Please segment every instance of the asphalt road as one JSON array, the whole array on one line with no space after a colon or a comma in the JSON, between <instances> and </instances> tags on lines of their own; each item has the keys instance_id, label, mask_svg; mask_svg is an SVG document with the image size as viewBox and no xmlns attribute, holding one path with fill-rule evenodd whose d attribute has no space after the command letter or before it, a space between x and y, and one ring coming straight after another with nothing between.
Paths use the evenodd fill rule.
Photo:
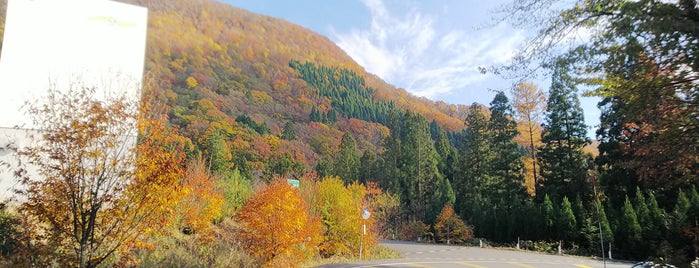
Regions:
<instances>
[{"instance_id":1,"label":"asphalt road","mask_svg":"<svg viewBox=\"0 0 699 268\"><path fill-rule=\"evenodd\" d=\"M604 263L600 260L582 257L541 254L532 252L511 250L440 245L395 241L383 241L383 244L403 254L404 258L399 259L377 260L346 264L338 264L328 265L323 267L344 268L385 267L389 268L408 267L424 267L447 268L454 267L465 268L567 268L600 268L605 267ZM629 267L633 264L628 263L614 262L607 260L606 267L611 268Z\"/></svg>"}]
</instances>

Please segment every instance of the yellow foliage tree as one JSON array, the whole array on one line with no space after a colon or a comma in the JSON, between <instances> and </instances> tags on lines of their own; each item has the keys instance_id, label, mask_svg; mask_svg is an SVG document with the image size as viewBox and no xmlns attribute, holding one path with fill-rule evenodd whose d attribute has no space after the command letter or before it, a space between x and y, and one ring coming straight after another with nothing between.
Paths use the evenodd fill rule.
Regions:
<instances>
[{"instance_id":1,"label":"yellow foliage tree","mask_svg":"<svg viewBox=\"0 0 699 268\"><path fill-rule=\"evenodd\" d=\"M196 87L198 86L198 82L195 78L190 76L186 80L187 87L191 89Z\"/></svg>"},{"instance_id":2,"label":"yellow foliage tree","mask_svg":"<svg viewBox=\"0 0 699 268\"><path fill-rule=\"evenodd\" d=\"M180 218L179 228L186 233L198 233L207 236L210 230L210 226L214 220L222 216L224 200L222 192L217 188L214 179L210 175L205 162L200 158L192 161L188 167L180 193L181 200L177 206L177 211Z\"/></svg>"},{"instance_id":3,"label":"yellow foliage tree","mask_svg":"<svg viewBox=\"0 0 699 268\"><path fill-rule=\"evenodd\" d=\"M535 195L535 189L539 179L539 166L537 162L537 148L542 145L541 140L542 129L540 125L540 118L545 110L546 102L546 97L542 90L534 84L529 82L522 82L512 89L514 107L517 112L517 118L518 130L520 134L516 139L517 142L527 149L527 153L523 157L523 161L525 165L525 185L528 191L531 195Z\"/></svg>"},{"instance_id":4,"label":"yellow foliage tree","mask_svg":"<svg viewBox=\"0 0 699 268\"><path fill-rule=\"evenodd\" d=\"M72 267L97 267L118 252L124 252L139 244L144 235L158 229L166 219L169 196L164 188L173 186L180 174L182 157L179 152L167 149L169 141L162 120L147 118L137 119L138 110L135 104L120 96L101 101L93 98L95 89L73 89L63 93L51 90L44 104L28 105L28 113L33 115L34 123L43 130L33 144L15 151L22 162L16 173L23 187L19 193L26 200L19 206L33 240L27 243L43 248L36 250L41 255L24 258L27 266L43 266L52 263ZM128 147L134 146L136 126L142 136L136 147L138 154Z\"/></svg>"},{"instance_id":5,"label":"yellow foliage tree","mask_svg":"<svg viewBox=\"0 0 699 268\"><path fill-rule=\"evenodd\" d=\"M319 249L322 256L327 257L336 255L343 256L359 256L360 239L363 240L363 244L365 248L370 248L377 244L377 239L374 230L374 218L364 221L361 217L364 201L367 192L364 186L355 182L355 183L345 186L343 181L337 177L326 177L321 181L317 182L311 194L314 196L312 208L314 212L321 217L323 230L323 241L319 244ZM367 234L361 239L363 223L367 225Z\"/></svg>"},{"instance_id":6,"label":"yellow foliage tree","mask_svg":"<svg viewBox=\"0 0 699 268\"><path fill-rule=\"evenodd\" d=\"M242 225L241 237L247 250L264 266L271 266L292 267L311 257L317 253L316 247L321 238L319 221L309 215L308 206L297 190L293 188L283 179L276 179L266 187L256 192L241 209L237 216Z\"/></svg>"}]
</instances>

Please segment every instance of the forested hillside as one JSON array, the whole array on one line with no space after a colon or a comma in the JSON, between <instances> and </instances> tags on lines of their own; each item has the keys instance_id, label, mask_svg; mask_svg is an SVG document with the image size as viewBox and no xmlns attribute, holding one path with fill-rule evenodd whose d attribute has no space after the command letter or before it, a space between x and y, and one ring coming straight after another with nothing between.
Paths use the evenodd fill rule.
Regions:
<instances>
[{"instance_id":1,"label":"forested hillside","mask_svg":"<svg viewBox=\"0 0 699 268\"><path fill-rule=\"evenodd\" d=\"M255 14L221 3L205 0L185 1L127 0L150 9L147 48L135 173L107 197L110 210L139 208L134 214L116 213L113 218L142 219L126 226L97 221L81 235L64 231L81 227L81 218L113 216L98 206L91 206L93 215L76 208L93 201L75 202L71 189L93 186L56 180L35 181L18 171L29 191L23 192L28 201L19 205L17 214L1 210L0 232L8 237L0 253L8 264L31 266L59 265L88 267L107 265L171 266L186 263L196 266L297 266L309 260L359 256L360 240L366 257L385 257L377 239L384 238L467 244L476 237L494 245L514 245L518 240L524 249L552 252L559 246L567 253L592 256L600 253L599 234L619 258L652 259L660 257L683 265L697 255L699 204L696 155L693 132L696 104L670 109L677 101L645 106L631 90L606 92L598 152L591 147L570 65L561 60L551 65L551 87L545 90L525 82L508 92L498 92L489 104L454 105L417 98L368 73L328 39L287 21ZM85 235L96 230L123 230L123 236L107 236L119 243L112 249ZM71 144L63 126L48 125L46 129L58 131L49 144L61 148ZM119 104L104 107L96 120L119 123ZM684 147L672 145L669 138L641 121L648 120L684 139ZM651 116L657 107L667 117L681 113L684 124L675 125ZM80 129L88 134L109 124L98 122ZM41 147L18 154L23 157L41 155ZM372 211L370 220L360 219L363 206ZM668 151L686 152L674 163ZM75 168L57 172L71 179ZM356 230L365 223L369 231L365 237ZM635 85L614 80L604 86ZM695 95L695 90L686 90L681 101ZM649 67L649 78L663 73ZM287 180L299 180L299 188L292 188ZM100 158L100 150L82 156ZM97 257L85 259L84 251L88 250ZM657 148L663 157L650 157ZM80 100L87 105L103 105Z\"/></svg>"},{"instance_id":2,"label":"forested hillside","mask_svg":"<svg viewBox=\"0 0 699 268\"><path fill-rule=\"evenodd\" d=\"M262 170L262 166L272 157L289 154L306 169L312 169L320 155L329 153L339 142L342 133L348 131L356 138L360 149L378 150L376 146L386 132L379 117L385 117L389 109L409 109L419 113L448 130L455 131L463 128L463 123L459 120L456 106L446 106L443 113L434 103L416 98L366 73L340 49L329 40L306 29L278 19L257 15L220 3L204 1L133 1L150 9L150 26L148 31L147 78L157 85L156 97L168 107L171 122L176 123L205 155L211 155L205 143L210 142L212 133L220 133L228 148L252 148L245 153L231 152L233 162L246 173ZM246 115L258 124L264 124L268 130L233 139L234 129L251 125L232 123L231 119ZM294 129L297 139L278 141L280 149L271 151L263 136L279 136L285 125ZM303 71L295 69L294 62L311 64L325 72L326 81L310 80ZM328 78L343 83L331 96L327 89ZM332 115L332 123L315 117ZM340 74L353 76L350 80Z\"/></svg>"}]
</instances>

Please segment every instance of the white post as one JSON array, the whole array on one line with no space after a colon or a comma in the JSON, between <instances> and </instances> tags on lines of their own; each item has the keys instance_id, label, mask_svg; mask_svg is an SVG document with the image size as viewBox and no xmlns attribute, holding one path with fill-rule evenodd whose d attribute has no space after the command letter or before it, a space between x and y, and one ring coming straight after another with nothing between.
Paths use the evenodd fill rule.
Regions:
<instances>
[{"instance_id":1,"label":"white post","mask_svg":"<svg viewBox=\"0 0 699 268\"><path fill-rule=\"evenodd\" d=\"M362 260L363 246L363 238L366 228L366 227L363 220L362 222L364 223L362 225L363 231L360 235L360 245L359 254L359 258L360 262Z\"/></svg>"},{"instance_id":2,"label":"white post","mask_svg":"<svg viewBox=\"0 0 699 268\"><path fill-rule=\"evenodd\" d=\"M369 218L371 214L368 208L363 208L361 218L362 216L362 230L360 236L360 243L359 260L361 261L363 257L363 237L366 233L366 226L365 221Z\"/></svg>"},{"instance_id":3,"label":"white post","mask_svg":"<svg viewBox=\"0 0 699 268\"><path fill-rule=\"evenodd\" d=\"M519 236L517 240L516 249L518 249L519 251L520 247L520 238Z\"/></svg>"},{"instance_id":4,"label":"white post","mask_svg":"<svg viewBox=\"0 0 699 268\"><path fill-rule=\"evenodd\" d=\"M479 239L480 247L483 248L483 243L481 239Z\"/></svg>"},{"instance_id":5,"label":"white post","mask_svg":"<svg viewBox=\"0 0 699 268\"><path fill-rule=\"evenodd\" d=\"M612 256L612 246L610 241L609 244L609 248L608 246L609 251L608 253L608 257L610 260L613 259Z\"/></svg>"},{"instance_id":6,"label":"white post","mask_svg":"<svg viewBox=\"0 0 699 268\"><path fill-rule=\"evenodd\" d=\"M559 241L558 250L558 254L561 255L562 253L562 240Z\"/></svg>"}]
</instances>

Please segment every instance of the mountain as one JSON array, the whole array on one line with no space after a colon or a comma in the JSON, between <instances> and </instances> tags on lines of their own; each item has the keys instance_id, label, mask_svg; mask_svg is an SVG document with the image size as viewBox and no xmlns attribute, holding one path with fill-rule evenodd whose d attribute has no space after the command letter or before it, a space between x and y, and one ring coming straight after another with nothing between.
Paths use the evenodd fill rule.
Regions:
<instances>
[{"instance_id":1,"label":"mountain","mask_svg":"<svg viewBox=\"0 0 699 268\"><path fill-rule=\"evenodd\" d=\"M416 97L383 81L378 77L367 72L329 39L300 26L275 18L256 14L221 3L203 0L183 1L130 0L125 2L147 7L149 11L145 79L146 87L153 90L153 98L167 108L171 122L179 127L182 134L190 138L195 145L191 153L201 153L211 158L219 152L226 159L220 168L239 167L261 176L270 159L276 157L290 157L307 169L312 168L320 156L334 152L344 132L352 133L360 150L380 151L378 146L389 131L383 124L388 112L407 110L420 114L448 131L458 131L465 127L461 118L467 106L455 106ZM280 139L285 126L293 131L297 139ZM225 145L215 150L215 144ZM233 165L225 164L229 159Z\"/></svg>"}]
</instances>

